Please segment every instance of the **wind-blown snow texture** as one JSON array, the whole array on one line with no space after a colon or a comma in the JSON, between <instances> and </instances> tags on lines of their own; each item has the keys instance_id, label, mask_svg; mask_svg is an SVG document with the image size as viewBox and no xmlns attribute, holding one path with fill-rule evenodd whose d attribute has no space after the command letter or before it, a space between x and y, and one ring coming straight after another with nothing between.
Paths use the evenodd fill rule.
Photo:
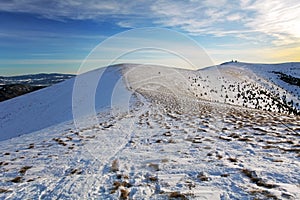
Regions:
<instances>
[{"instance_id":1,"label":"wind-blown snow texture","mask_svg":"<svg viewBox=\"0 0 300 200\"><path fill-rule=\"evenodd\" d=\"M276 65L263 65L240 63L226 63L226 64L197 71L182 70L156 66L120 65L108 68L96 93L96 106L98 121L96 125L76 128L72 120L72 92L74 80L70 80L35 93L0 103L1 137L0 148L2 153L0 157L0 198L15 199L94 199L164 199L168 198L195 199L300 199L299 180L300 133L299 102L300 91L298 83L300 65L296 63ZM133 95L129 102L123 102L124 106L128 106L129 112L110 112L110 103L114 95L113 88L117 83L119 94ZM82 117L82 123L90 124L91 117ZM88 77L100 72L96 70L85 74ZM100 92L109 87L105 95Z\"/></svg>"}]
</instances>

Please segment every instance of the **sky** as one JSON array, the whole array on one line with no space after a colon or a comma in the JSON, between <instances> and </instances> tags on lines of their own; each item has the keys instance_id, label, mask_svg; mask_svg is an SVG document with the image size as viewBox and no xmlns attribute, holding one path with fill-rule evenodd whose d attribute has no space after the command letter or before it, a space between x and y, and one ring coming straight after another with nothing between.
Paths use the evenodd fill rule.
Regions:
<instances>
[{"instance_id":1,"label":"sky","mask_svg":"<svg viewBox=\"0 0 300 200\"><path fill-rule=\"evenodd\" d=\"M90 55L94 48L100 45L103 53L91 68L100 67L105 64L111 58L109 54L121 49L130 51L130 43L124 40L125 35L128 41L150 47L154 43L160 44L170 42L175 52L179 49L189 49L190 45L177 38L172 34L168 37L158 33L152 36L145 45L145 38L142 32L132 30L148 27L172 30L181 34L198 44L207 54L214 65L231 60L256 63L300 62L300 0L204 0L200 1L194 0L187 1L159 0L148 1L144 0L136 1L92 0L88 1L82 0L0 0L0 75L13 75L46 72L77 73L84 60ZM113 62L115 63L122 62L159 62L163 59L171 63L181 63L174 57L163 51L145 51L145 49ZM109 39L124 36L124 39L107 46L101 44ZM126 31L132 34L122 35ZM189 51L194 55L197 53ZM104 63L100 61L106 59Z\"/></svg>"}]
</instances>

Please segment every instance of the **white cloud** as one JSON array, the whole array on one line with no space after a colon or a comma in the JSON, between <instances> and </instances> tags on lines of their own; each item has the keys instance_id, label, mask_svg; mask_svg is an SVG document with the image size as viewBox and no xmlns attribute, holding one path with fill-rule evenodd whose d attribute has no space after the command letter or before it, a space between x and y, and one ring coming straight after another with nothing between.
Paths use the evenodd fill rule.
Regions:
<instances>
[{"instance_id":1,"label":"white cloud","mask_svg":"<svg viewBox=\"0 0 300 200\"><path fill-rule=\"evenodd\" d=\"M134 23L132 23L128 21L119 21L121 22L117 22L117 25L124 28L134 28L135 27Z\"/></svg>"},{"instance_id":2,"label":"white cloud","mask_svg":"<svg viewBox=\"0 0 300 200\"><path fill-rule=\"evenodd\" d=\"M234 13L234 14L229 15L225 18L229 21L238 21L242 19L242 16L238 13Z\"/></svg>"},{"instance_id":3,"label":"white cloud","mask_svg":"<svg viewBox=\"0 0 300 200\"><path fill-rule=\"evenodd\" d=\"M256 30L274 37L273 44L277 45L281 45L292 44L300 40L300 2L297 0L282 1L278 0L258 0L249 4L244 4L243 9L253 11L256 13L253 19L248 21L245 25L251 29Z\"/></svg>"},{"instance_id":4,"label":"white cloud","mask_svg":"<svg viewBox=\"0 0 300 200\"><path fill-rule=\"evenodd\" d=\"M137 5L135 2L125 1L121 3L115 0L100 0L102 1L92 0L88 1L82 0L67 0L63 1L57 0L46 0L42 1L30 0L14 0L10 1L5 1L0 2L0 10L10 12L19 12L36 14L46 18L55 19L90 19L101 20L102 16L108 15L111 17L118 17L118 16L134 14L133 12ZM143 9L137 9L137 12L141 12ZM139 1L141 3L145 3L147 2ZM140 13L136 13L139 15Z\"/></svg>"},{"instance_id":5,"label":"white cloud","mask_svg":"<svg viewBox=\"0 0 300 200\"><path fill-rule=\"evenodd\" d=\"M227 0L213 0L215 1L209 0L205 0L204 2L203 0L204 5L208 7L215 7L219 8L224 6L228 3ZM196 0L195 2L197 2Z\"/></svg>"},{"instance_id":6,"label":"white cloud","mask_svg":"<svg viewBox=\"0 0 300 200\"><path fill-rule=\"evenodd\" d=\"M237 37L241 36L245 38L250 37L253 32L258 33L272 37L274 45L283 45L290 44L300 40L300 4L299 0L234 0L230 1L224 0L217 0L213 1L209 0L202 1L194 0L187 1L165 0L148 1L144 0L138 1L130 1L104 0L100 1L94 0L87 1L83 0L67 0L63 1L57 0L46 0L42 1L32 0L14 0L10 1L0 1L0 11L31 13L47 18L58 20L73 19L77 20L90 19L98 21L109 19L121 27L129 28L155 25L173 28L177 28L186 32L192 35L198 35L209 34L217 36L222 36L229 35Z\"/></svg>"}]
</instances>

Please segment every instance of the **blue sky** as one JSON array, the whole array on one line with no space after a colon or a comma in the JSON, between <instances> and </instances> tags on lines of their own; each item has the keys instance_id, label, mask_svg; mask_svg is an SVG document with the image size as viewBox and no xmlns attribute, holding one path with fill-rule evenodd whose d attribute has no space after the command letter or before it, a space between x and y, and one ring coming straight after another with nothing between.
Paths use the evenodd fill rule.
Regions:
<instances>
[{"instance_id":1,"label":"blue sky","mask_svg":"<svg viewBox=\"0 0 300 200\"><path fill-rule=\"evenodd\" d=\"M296 0L251 0L179 1L162 0L156 1L102 1L68 0L64 1L54 0L21 0L0 1L0 75L28 74L28 73L51 72L76 73L82 62L95 46L114 35L136 28L151 27L167 28L184 34L194 40L204 49L215 64L234 59L247 62L255 62L270 63L296 61L300 61L300 2ZM143 56L151 57L145 52L129 56L128 61L133 62L143 62ZM175 46L186 48L180 41L168 40ZM155 42L167 42L159 34L155 36ZM127 45L123 41L115 45L115 48L123 48ZM109 48L106 53L109 59ZM156 59L153 55L151 59Z\"/></svg>"}]
</instances>

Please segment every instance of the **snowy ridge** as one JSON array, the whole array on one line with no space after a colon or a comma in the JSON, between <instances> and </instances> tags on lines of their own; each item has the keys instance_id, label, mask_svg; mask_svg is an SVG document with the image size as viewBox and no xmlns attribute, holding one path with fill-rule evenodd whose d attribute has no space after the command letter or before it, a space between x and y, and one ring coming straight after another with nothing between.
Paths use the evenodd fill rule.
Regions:
<instances>
[{"instance_id":1,"label":"snowy ridge","mask_svg":"<svg viewBox=\"0 0 300 200\"><path fill-rule=\"evenodd\" d=\"M196 71L168 68L156 66L142 65L125 70L125 77L127 77L130 86L135 91L158 91L178 97L188 97L194 99L230 104L232 105L258 109L266 111L297 115L300 114L300 80L296 78L300 71L300 64L296 63L277 65L268 65L237 63L227 63L225 64L211 67ZM292 85L287 79L281 80L283 73L285 77L293 77Z\"/></svg>"},{"instance_id":2,"label":"snowy ridge","mask_svg":"<svg viewBox=\"0 0 300 200\"><path fill-rule=\"evenodd\" d=\"M1 131L6 127L6 131L12 133L20 127L13 128L11 120L17 121L17 115L22 113L31 127L35 124L33 117L40 114L47 104L53 112L48 117L60 114L59 123L53 120L49 122L37 121L41 126L34 132L25 127L19 129L27 134L0 142L1 153L0 158L0 199L7 199L224 199L300 199L299 187L300 117L286 110L273 108L272 112L262 111L277 95L271 89L279 93L280 101L283 105L282 95L286 95L286 102L294 99L293 106L298 102L299 88L288 90L289 85L274 74L267 67L262 70L259 66L242 63L231 63L196 71L168 68L159 66L121 65L104 69L104 73L95 97L98 123L93 125L89 125L92 119L88 116L83 117L81 123L87 125L77 128L70 117L72 109L69 99L63 105L67 106L66 112L61 112L61 108L56 108L66 96L71 98L72 80L23 97L11 100L6 104L0 104L0 110L5 113ZM119 85L120 100L124 93L133 96L126 112L111 112L111 98L115 85ZM97 76L99 69L86 74L86 82ZM238 98L238 84L248 101L244 103L243 97ZM32 100L45 106L26 108ZM283 66L279 71L285 74L291 73ZM255 110L254 97L258 99L258 106ZM16 111L23 106L27 113ZM290 76L299 77L294 69ZM104 86L108 91L103 96ZM256 96L247 91L251 89ZM83 89L89 85L82 85Z\"/></svg>"}]
</instances>

